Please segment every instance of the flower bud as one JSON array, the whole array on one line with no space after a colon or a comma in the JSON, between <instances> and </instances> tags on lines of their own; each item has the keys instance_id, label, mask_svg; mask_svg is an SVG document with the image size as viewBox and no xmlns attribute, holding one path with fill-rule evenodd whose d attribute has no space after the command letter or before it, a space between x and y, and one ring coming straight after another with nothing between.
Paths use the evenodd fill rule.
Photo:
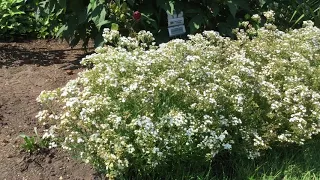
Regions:
<instances>
[{"instance_id":1,"label":"flower bud","mask_svg":"<svg viewBox=\"0 0 320 180\"><path fill-rule=\"evenodd\" d=\"M135 11L133 14L133 18L137 21L139 21L141 17L141 13L139 11Z\"/></svg>"}]
</instances>

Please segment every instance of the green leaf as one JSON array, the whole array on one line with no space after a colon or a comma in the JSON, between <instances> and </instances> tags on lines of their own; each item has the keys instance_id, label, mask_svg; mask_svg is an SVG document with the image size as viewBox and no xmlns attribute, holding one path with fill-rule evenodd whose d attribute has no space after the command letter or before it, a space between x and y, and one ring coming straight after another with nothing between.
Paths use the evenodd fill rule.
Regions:
<instances>
[{"instance_id":1,"label":"green leaf","mask_svg":"<svg viewBox=\"0 0 320 180\"><path fill-rule=\"evenodd\" d=\"M86 23L87 19L87 12L85 9L80 13L78 19L79 17L78 21L78 25L81 24Z\"/></svg>"},{"instance_id":2,"label":"green leaf","mask_svg":"<svg viewBox=\"0 0 320 180\"><path fill-rule=\"evenodd\" d=\"M237 5L234 3L232 2L234 1L228 1L227 4L229 8L229 10L233 17L235 17L236 14L238 9Z\"/></svg>"},{"instance_id":3,"label":"green leaf","mask_svg":"<svg viewBox=\"0 0 320 180\"><path fill-rule=\"evenodd\" d=\"M11 8L13 9L9 10L10 15L13 16L14 15L25 14L25 12L21 11L20 10L16 8Z\"/></svg>"},{"instance_id":4,"label":"green leaf","mask_svg":"<svg viewBox=\"0 0 320 180\"><path fill-rule=\"evenodd\" d=\"M169 1L170 10L170 14L173 14L175 9L174 6L174 1Z\"/></svg>"},{"instance_id":5,"label":"green leaf","mask_svg":"<svg viewBox=\"0 0 320 180\"><path fill-rule=\"evenodd\" d=\"M87 7L87 13L89 14L92 10L93 9L96 7L96 2L95 1L91 2L91 0Z\"/></svg>"},{"instance_id":6,"label":"green leaf","mask_svg":"<svg viewBox=\"0 0 320 180\"><path fill-rule=\"evenodd\" d=\"M200 27L202 23L203 25L204 20L203 16L199 14L195 16L189 21L189 24L190 32L191 34L195 33Z\"/></svg>"},{"instance_id":7,"label":"green leaf","mask_svg":"<svg viewBox=\"0 0 320 180\"><path fill-rule=\"evenodd\" d=\"M100 12L99 23L97 24L100 24L100 22L105 21L107 13L106 9L107 8L103 7L101 13Z\"/></svg>"},{"instance_id":8,"label":"green leaf","mask_svg":"<svg viewBox=\"0 0 320 180\"><path fill-rule=\"evenodd\" d=\"M77 16L73 15L75 16L71 16L68 21L66 25L66 28L64 32L63 31L63 36L65 36L65 38L69 44L71 40L76 32L77 24L73 22L77 22L78 21Z\"/></svg>"},{"instance_id":9,"label":"green leaf","mask_svg":"<svg viewBox=\"0 0 320 180\"><path fill-rule=\"evenodd\" d=\"M55 36L56 36L56 38L60 37L62 33L66 30L67 30L67 26L65 25L64 25L60 28L59 29Z\"/></svg>"},{"instance_id":10,"label":"green leaf","mask_svg":"<svg viewBox=\"0 0 320 180\"><path fill-rule=\"evenodd\" d=\"M70 46L72 47L76 46L79 42L80 40L80 36L76 36L72 38L71 37Z\"/></svg>"},{"instance_id":11,"label":"green leaf","mask_svg":"<svg viewBox=\"0 0 320 180\"><path fill-rule=\"evenodd\" d=\"M212 14L214 17L218 15L220 11L219 6L217 5L215 5L212 10L214 12Z\"/></svg>"},{"instance_id":12,"label":"green leaf","mask_svg":"<svg viewBox=\"0 0 320 180\"><path fill-rule=\"evenodd\" d=\"M123 13L127 12L128 8L127 3L125 2L123 3L122 3L120 8L122 13Z\"/></svg>"},{"instance_id":13,"label":"green leaf","mask_svg":"<svg viewBox=\"0 0 320 180\"><path fill-rule=\"evenodd\" d=\"M199 29L200 28L200 24L198 24L195 22L193 22L193 25L195 29Z\"/></svg>"},{"instance_id":14,"label":"green leaf","mask_svg":"<svg viewBox=\"0 0 320 180\"><path fill-rule=\"evenodd\" d=\"M297 7L290 19L289 22L293 22L292 21L296 16L298 12L302 7L302 5L301 5L297 6ZM297 23L297 22L296 21L296 23Z\"/></svg>"},{"instance_id":15,"label":"green leaf","mask_svg":"<svg viewBox=\"0 0 320 180\"><path fill-rule=\"evenodd\" d=\"M175 10L175 1L169 0L171 1L157 0L157 6L159 7L168 13L172 15Z\"/></svg>"},{"instance_id":16,"label":"green leaf","mask_svg":"<svg viewBox=\"0 0 320 180\"><path fill-rule=\"evenodd\" d=\"M98 29L100 30L101 27L107 24L110 24L112 22L108 20L104 20L100 22L99 23L97 26Z\"/></svg>"},{"instance_id":17,"label":"green leaf","mask_svg":"<svg viewBox=\"0 0 320 180\"><path fill-rule=\"evenodd\" d=\"M262 7L266 4L266 0L259 0L259 4L261 8Z\"/></svg>"},{"instance_id":18,"label":"green leaf","mask_svg":"<svg viewBox=\"0 0 320 180\"><path fill-rule=\"evenodd\" d=\"M115 23L112 23L111 26L111 30L117 30L118 32L119 28L119 25Z\"/></svg>"},{"instance_id":19,"label":"green leaf","mask_svg":"<svg viewBox=\"0 0 320 180\"><path fill-rule=\"evenodd\" d=\"M156 32L159 28L157 22L152 17L151 19L151 14L146 14L142 13L142 23L145 27L145 28L149 27L145 24L151 25L154 29Z\"/></svg>"},{"instance_id":20,"label":"green leaf","mask_svg":"<svg viewBox=\"0 0 320 180\"><path fill-rule=\"evenodd\" d=\"M100 23L100 22L104 21L107 13L106 8L102 5L104 4L101 4L97 6L93 11L91 15L93 21L96 26L97 28L98 26Z\"/></svg>"}]
</instances>

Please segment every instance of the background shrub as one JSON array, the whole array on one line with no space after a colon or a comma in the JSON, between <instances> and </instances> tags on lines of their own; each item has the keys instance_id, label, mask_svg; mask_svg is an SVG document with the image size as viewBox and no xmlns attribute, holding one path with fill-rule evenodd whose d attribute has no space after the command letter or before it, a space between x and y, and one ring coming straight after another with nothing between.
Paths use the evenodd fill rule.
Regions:
<instances>
[{"instance_id":1,"label":"background shrub","mask_svg":"<svg viewBox=\"0 0 320 180\"><path fill-rule=\"evenodd\" d=\"M54 36L59 28L59 25L52 22L59 22L59 17L49 12L47 17L40 17L37 12L38 2L34 1L34 2L22 0L0 0L0 39L5 40L12 40L16 38L23 38L27 37L40 38L45 38Z\"/></svg>"},{"instance_id":2,"label":"background shrub","mask_svg":"<svg viewBox=\"0 0 320 180\"><path fill-rule=\"evenodd\" d=\"M101 35L104 28L111 28L118 31L123 35L135 36L136 32L140 30L147 30L153 33L158 43L165 42L169 40L167 29L167 13L183 11L187 28L187 34L193 34L208 29L215 29L224 35L232 36L232 29L237 27L239 21L247 14L251 14L260 8L261 10L262 4L258 1L235 0L227 1L222 1L218 0L210 1L203 0L199 1L187 0L178 0L180 1L168 0L146 1L130 0L126 1L122 0L116 0L108 1L104 0L96 1L83 0L75 1L60 1L55 0L51 1L43 1L45 5L41 12L54 12L64 10L65 24L61 29L62 36L73 46L78 43L80 39L84 40L85 47L89 39L94 39L96 46L103 44L103 39ZM133 18L133 12L138 11L142 13L141 19L138 21Z\"/></svg>"},{"instance_id":3,"label":"background shrub","mask_svg":"<svg viewBox=\"0 0 320 180\"><path fill-rule=\"evenodd\" d=\"M238 27L240 22L249 20L253 14L260 14L265 11L270 10L274 10L277 20L275 23L280 29L284 30L290 27L300 27L303 20L313 20L317 26L319 23L319 1L315 0L309 0L303 1L297 0L293 1L289 0L282 1L264 0L249 0L251 1L243 0L214 0L210 1L204 0L197 1L193 0L165 0L149 1L127 0L114 0L110 1L104 0L97 1L81 0L77 1L55 0L50 1L44 0L40 0L43 6L40 9L41 15L45 17L54 12L62 15L64 25L60 30L58 34L65 38L72 46L76 45L80 40L84 41L84 46L87 46L89 39L94 39L96 46L102 45L103 39L101 35L105 27L110 28L114 30L118 30L123 36L135 36L138 31L143 30L147 30L153 33L158 43L170 41L167 30L167 13L183 11L187 30L187 34L192 34L206 30L214 30L219 31L221 35L226 36L235 37L231 30ZM132 17L135 11L142 13L141 19L137 21Z\"/></svg>"},{"instance_id":4,"label":"background shrub","mask_svg":"<svg viewBox=\"0 0 320 180\"><path fill-rule=\"evenodd\" d=\"M26 34L32 32L35 25L34 22L28 13L26 13L27 9L29 9L25 6L23 6L24 2L24 0L12 0L6 1L2 0L1 2L0 0L0 33L2 36L2 38L7 37L12 37L13 35L20 34Z\"/></svg>"},{"instance_id":5,"label":"background shrub","mask_svg":"<svg viewBox=\"0 0 320 180\"><path fill-rule=\"evenodd\" d=\"M73 46L77 44L81 39L86 47L90 38L94 39L96 46L102 45L103 39L101 35L104 28L108 27L119 31L121 35L130 36L135 36L137 32L143 29L153 33L157 42L167 42L169 39L167 29L167 13L183 11L188 34L192 34L206 30L217 30L224 36L235 37L231 30L238 27L240 22L249 20L253 14L260 13L271 9L275 11L277 21L274 23L282 30L292 27L301 26L302 20L313 20L318 27L319 23L320 15L319 1L314 0L298 1L272 1L270 0L258 1L253 0L249 1L243 0L221 1L216 0L212 1L174 0L141 1L131 0L115 0L109 1L103 0L97 1L81 0L77 1L55 0L50 1L46 0L11 0L7 1L1 1L1 34L3 38L11 38L14 36L23 36L25 35L42 38L55 36L64 38ZM134 11L142 14L140 19L134 19L133 15Z\"/></svg>"},{"instance_id":6,"label":"background shrub","mask_svg":"<svg viewBox=\"0 0 320 180\"><path fill-rule=\"evenodd\" d=\"M92 69L79 74L78 78L69 82L65 87L50 91L43 91L37 100L43 104L43 110L37 116L41 122L52 124L43 136L52 138L51 145L60 144L64 148L73 152L86 162L90 163L110 177L117 177L130 172L141 174L157 169L169 169L176 164L185 164L203 167L208 166L217 154L229 153L250 158L255 158L266 149L294 143L302 145L320 131L320 86L319 82L320 38L320 29L314 27L312 21L307 21L303 28L290 31L286 33L278 30L271 24L267 23L256 31L256 36L247 36L248 32L241 30L237 32L237 41L220 36L217 32L211 31L189 36L190 40L177 39L154 47L152 34L144 31L138 33L137 38L124 37L117 31L105 29L103 36L106 43L116 43L117 47L108 46L97 49L97 53L87 56L81 63L85 65L93 65ZM273 19L272 12L267 12L264 18Z\"/></svg>"}]
</instances>

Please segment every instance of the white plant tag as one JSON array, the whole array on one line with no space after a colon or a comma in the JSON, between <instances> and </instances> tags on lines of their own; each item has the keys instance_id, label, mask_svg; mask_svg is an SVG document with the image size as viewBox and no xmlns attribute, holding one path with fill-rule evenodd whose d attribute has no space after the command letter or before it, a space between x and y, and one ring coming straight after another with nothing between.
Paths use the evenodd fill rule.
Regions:
<instances>
[{"instance_id":1,"label":"white plant tag","mask_svg":"<svg viewBox=\"0 0 320 180\"><path fill-rule=\"evenodd\" d=\"M169 27L168 29L170 38L171 37L181 35L187 32L186 31L186 30L184 25L178 25L180 26Z\"/></svg>"},{"instance_id":2,"label":"white plant tag","mask_svg":"<svg viewBox=\"0 0 320 180\"><path fill-rule=\"evenodd\" d=\"M169 19L168 20L168 27L176 26L181 25L185 24L184 23L184 18L182 17L177 17L179 18Z\"/></svg>"},{"instance_id":3,"label":"white plant tag","mask_svg":"<svg viewBox=\"0 0 320 180\"><path fill-rule=\"evenodd\" d=\"M184 26L184 21L183 12L180 12L178 15L175 11L172 15L168 13L167 12L168 20L168 28L169 36L171 37L181 35L185 33L186 33L185 24Z\"/></svg>"}]
</instances>

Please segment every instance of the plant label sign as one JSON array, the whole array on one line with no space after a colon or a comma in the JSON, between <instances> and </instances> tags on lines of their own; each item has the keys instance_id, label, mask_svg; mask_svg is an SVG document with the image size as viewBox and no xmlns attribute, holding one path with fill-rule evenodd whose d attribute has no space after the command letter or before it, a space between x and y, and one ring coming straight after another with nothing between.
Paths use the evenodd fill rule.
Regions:
<instances>
[{"instance_id":1,"label":"plant label sign","mask_svg":"<svg viewBox=\"0 0 320 180\"><path fill-rule=\"evenodd\" d=\"M185 27L184 25L178 25L180 26L169 27L168 29L170 38L171 37L181 35L185 33L186 31Z\"/></svg>"},{"instance_id":2,"label":"plant label sign","mask_svg":"<svg viewBox=\"0 0 320 180\"><path fill-rule=\"evenodd\" d=\"M185 33L186 33L185 24L184 26L184 21L183 12L180 12L178 15L175 11L172 15L168 13L167 12L168 18L168 28L169 36L171 37L181 35Z\"/></svg>"}]
</instances>

